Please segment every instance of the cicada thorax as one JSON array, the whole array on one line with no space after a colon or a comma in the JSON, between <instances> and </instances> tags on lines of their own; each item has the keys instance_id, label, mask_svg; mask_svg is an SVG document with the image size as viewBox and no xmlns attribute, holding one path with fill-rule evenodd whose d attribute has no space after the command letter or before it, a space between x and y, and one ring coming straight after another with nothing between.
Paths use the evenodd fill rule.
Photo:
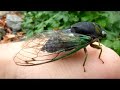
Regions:
<instances>
[{"instance_id":1,"label":"cicada thorax","mask_svg":"<svg viewBox=\"0 0 120 90\"><path fill-rule=\"evenodd\" d=\"M86 35L91 36L92 39L94 39L98 38L99 39L105 36L106 34L102 28L97 24L93 22L80 22L78 23L77 23L71 26L71 32L76 33L82 34Z\"/></svg>"}]
</instances>

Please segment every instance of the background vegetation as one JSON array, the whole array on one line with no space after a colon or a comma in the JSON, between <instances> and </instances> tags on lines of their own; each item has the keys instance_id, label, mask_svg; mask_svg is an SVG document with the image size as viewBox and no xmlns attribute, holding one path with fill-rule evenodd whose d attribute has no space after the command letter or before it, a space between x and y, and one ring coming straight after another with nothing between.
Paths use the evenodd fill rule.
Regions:
<instances>
[{"instance_id":1,"label":"background vegetation","mask_svg":"<svg viewBox=\"0 0 120 90\"><path fill-rule=\"evenodd\" d=\"M39 33L43 31L44 30L62 29L64 29L69 28L72 24L83 21L89 21L98 23L100 25L106 29L107 35L107 39L102 40L101 43L102 43L108 47L112 49L118 53L120 56L120 12L118 11L26 11L28 12L24 12L24 20L22 24L22 29L26 34L29 37L33 36L35 33Z\"/></svg>"}]
</instances>

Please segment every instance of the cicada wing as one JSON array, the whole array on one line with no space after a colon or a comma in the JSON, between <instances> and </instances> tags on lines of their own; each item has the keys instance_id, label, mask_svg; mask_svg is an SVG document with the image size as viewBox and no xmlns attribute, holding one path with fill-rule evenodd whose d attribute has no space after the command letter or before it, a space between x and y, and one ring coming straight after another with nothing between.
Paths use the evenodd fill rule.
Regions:
<instances>
[{"instance_id":1,"label":"cicada wing","mask_svg":"<svg viewBox=\"0 0 120 90\"><path fill-rule=\"evenodd\" d=\"M35 36L31 38L26 41L25 42L23 45L21 50L16 54L14 58L14 62L18 65L27 65L25 66L30 65L35 65L39 63L43 63L51 60L55 55L55 53L53 56L53 53L49 53L41 50L41 49L45 44L49 38L49 35L46 35L49 33L45 33L43 34L38 34Z\"/></svg>"},{"instance_id":2,"label":"cicada wing","mask_svg":"<svg viewBox=\"0 0 120 90\"><path fill-rule=\"evenodd\" d=\"M26 41L23 45L22 49L15 55L14 59L13 59L16 64L18 65L25 66L29 66L43 64L49 62L51 62L54 58L58 56L59 53L64 51L64 48L63 50L59 50L55 52L50 53L44 50L44 52L42 49L43 47L46 43L51 37L55 37L58 38L54 35L58 35L53 31L51 32L46 32L39 34L38 34L31 38Z\"/></svg>"},{"instance_id":3,"label":"cicada wing","mask_svg":"<svg viewBox=\"0 0 120 90\"><path fill-rule=\"evenodd\" d=\"M22 49L18 52L14 58L15 63L18 65L29 66L43 64L54 61L55 59L56 58L61 57L62 54L63 56L67 53L71 52L71 50L72 50L79 47L80 46L79 50L80 49L84 47L84 46L88 44L89 41L88 42L85 40L89 40L89 38L89 37L83 35L77 34L78 35L68 32L70 33L65 33L61 31L53 32L55 31L52 31L48 32L43 32L45 33L38 34L32 38L27 41L24 45ZM59 53L63 52L65 53L61 54ZM46 46L46 47L43 46L47 45Z\"/></svg>"}]
</instances>

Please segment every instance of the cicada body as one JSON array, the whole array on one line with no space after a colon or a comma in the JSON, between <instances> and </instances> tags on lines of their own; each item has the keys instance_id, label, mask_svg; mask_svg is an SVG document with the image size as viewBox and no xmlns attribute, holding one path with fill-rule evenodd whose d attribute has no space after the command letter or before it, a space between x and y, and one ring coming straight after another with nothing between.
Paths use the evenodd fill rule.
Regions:
<instances>
[{"instance_id":1,"label":"cicada body","mask_svg":"<svg viewBox=\"0 0 120 90\"><path fill-rule=\"evenodd\" d=\"M91 22L87 22L87 24L84 23L86 22L81 22L71 27L70 29L64 30L50 31L46 31L42 33L38 34L31 38L27 41L26 42L23 48L18 52L14 58L14 60L17 65L28 66L39 65L51 62L58 60L59 60L68 56L75 53L76 52L83 48L84 48L86 54L87 50L86 47L90 44L91 46L102 50L101 48L96 46L92 44L93 42L97 41L106 35L102 35L105 33L101 33L104 31L100 28L97 28L98 30L94 30L95 29L97 24L91 24ZM89 24L93 26L90 26L94 29L90 30L89 29L91 28L84 29L87 27L89 26L90 27ZM86 62L87 56L85 56L85 60L83 64L84 67ZM98 31L99 31L99 33L98 35ZM85 72L85 67L84 70ZM82 27L86 27L84 28Z\"/></svg>"}]
</instances>

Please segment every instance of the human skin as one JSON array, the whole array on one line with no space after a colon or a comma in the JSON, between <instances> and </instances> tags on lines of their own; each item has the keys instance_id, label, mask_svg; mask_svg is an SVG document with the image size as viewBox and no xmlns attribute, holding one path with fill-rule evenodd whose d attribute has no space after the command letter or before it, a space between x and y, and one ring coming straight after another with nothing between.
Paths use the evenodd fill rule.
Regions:
<instances>
[{"instance_id":1,"label":"human skin","mask_svg":"<svg viewBox=\"0 0 120 90\"><path fill-rule=\"evenodd\" d=\"M87 46L88 55L85 67L86 71L85 73L82 65L84 61L85 55L83 48L74 54L64 59L59 60L49 63L40 65L32 66L19 66L14 63L13 58L16 54L21 48L21 47L24 42L16 42L14 43L0 44L0 78L5 79L29 79L27 78L32 79L112 79L119 78L120 80L120 56L114 52L114 51L107 47L103 45L102 46L102 50L101 58L104 62L104 65L98 58L100 51L100 50Z\"/></svg>"}]
</instances>

